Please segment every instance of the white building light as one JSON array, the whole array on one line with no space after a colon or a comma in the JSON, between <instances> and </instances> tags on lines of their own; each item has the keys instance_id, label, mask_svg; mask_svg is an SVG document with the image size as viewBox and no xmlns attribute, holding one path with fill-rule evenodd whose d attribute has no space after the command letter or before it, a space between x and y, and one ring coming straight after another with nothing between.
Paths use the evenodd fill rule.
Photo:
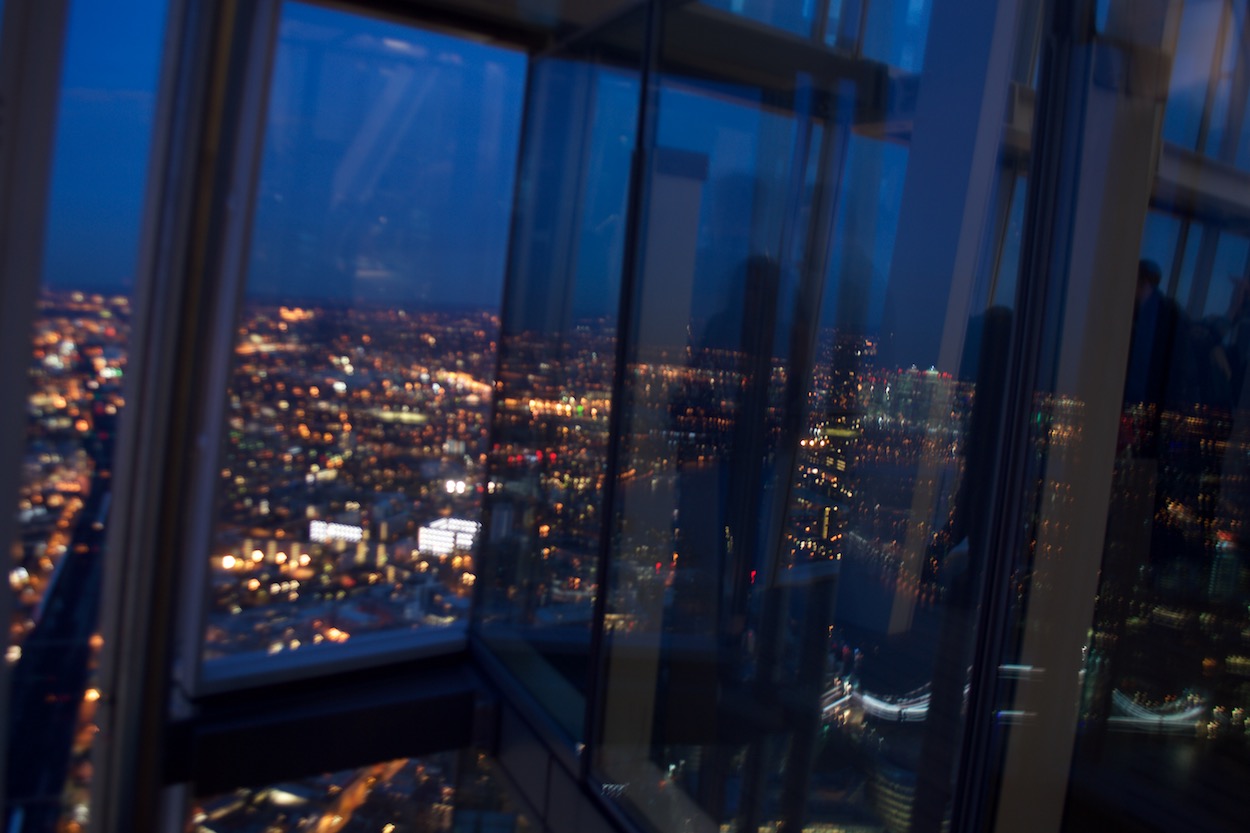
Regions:
<instances>
[{"instance_id":1,"label":"white building light","mask_svg":"<svg viewBox=\"0 0 1250 833\"><path fill-rule=\"evenodd\" d=\"M360 542L363 538L363 530L360 526L323 521L321 520L314 520L310 522L309 537L311 541L321 543L338 540L350 542Z\"/></svg>"},{"instance_id":2,"label":"white building light","mask_svg":"<svg viewBox=\"0 0 1250 833\"><path fill-rule=\"evenodd\" d=\"M474 521L455 518L440 518L420 528L418 532L418 552L427 555L447 555L453 552L471 550L481 525Z\"/></svg>"}]
</instances>

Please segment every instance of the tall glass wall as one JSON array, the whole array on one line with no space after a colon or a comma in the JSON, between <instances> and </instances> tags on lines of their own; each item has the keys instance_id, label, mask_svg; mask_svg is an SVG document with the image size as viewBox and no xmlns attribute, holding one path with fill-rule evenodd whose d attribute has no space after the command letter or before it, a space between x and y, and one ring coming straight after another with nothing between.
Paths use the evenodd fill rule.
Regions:
<instances>
[{"instance_id":1,"label":"tall glass wall","mask_svg":"<svg viewBox=\"0 0 1250 833\"><path fill-rule=\"evenodd\" d=\"M1250 125L1250 0L735 0L389 4L358 15L347 4L285 1L235 115L256 147L256 168L241 160L225 212L239 211L238 296L212 298L224 312L213 379L178 379L179 394L215 385L203 447L207 504L172 521L195 569L191 653L177 657L177 708L195 722L222 703L279 698L311 677L372 664L352 685L393 684L398 663L468 672L464 633L504 703L478 702L473 731L498 737L504 773L547 829L601 812L638 831L850 831L878 833L1242 830L1250 767ZM9 829L81 828L98 724L119 701L92 681L96 651L128 641L95 632L94 605L112 485L111 443L132 367L164 366L131 350L124 275L102 272L103 225L66 223L83 245L49 252L50 280L35 323L18 543L11 562ZM452 760L408 761L201 801L189 822L204 829L510 829L476 759L460 759L472 812L451 813ZM53 182L54 206L111 190L91 164Z\"/></svg>"},{"instance_id":2,"label":"tall glass wall","mask_svg":"<svg viewBox=\"0 0 1250 833\"><path fill-rule=\"evenodd\" d=\"M1074 3L936 2L656 3L537 62L531 82L502 341L479 607L480 634L583 755L592 783L644 830L1234 830L1247 764L1250 568L1244 557L1244 319L1250 240L1243 159L1250 23L1241 0Z\"/></svg>"},{"instance_id":3,"label":"tall glass wall","mask_svg":"<svg viewBox=\"0 0 1250 833\"><path fill-rule=\"evenodd\" d=\"M625 355L604 643L605 688L594 769L642 823L657 830L802 829L813 824L936 831L946 823L965 712L962 706L975 631L974 596L986 555L977 524L984 511L1011 312L988 304L1008 219L1014 158L1004 126L1012 49L994 36L1016 30L1013 9L986 3L974 10L940 7L912 22L871 14L856 57L723 19L696 5L662 14L653 106L654 144L639 206L641 232L630 336ZM731 69L715 64L701 39L715 25L729 52L737 41L761 60ZM921 76L924 60L947 70Z\"/></svg>"},{"instance_id":4,"label":"tall glass wall","mask_svg":"<svg viewBox=\"0 0 1250 833\"><path fill-rule=\"evenodd\" d=\"M946 823L960 750L986 545L984 535L1027 197L1028 125L1012 124L1017 63L1031 67L1037 21L1009 4L982 3L973 14L951 7L828 9L867 16L834 38L798 4L654 4L533 65L504 318L478 616L486 642L570 738L588 745L593 779L643 826L660 830L832 826L939 830Z\"/></svg>"},{"instance_id":5,"label":"tall glass wall","mask_svg":"<svg viewBox=\"0 0 1250 833\"><path fill-rule=\"evenodd\" d=\"M481 632L494 652L548 709L569 739L584 740L591 642L601 588L602 539L610 485L608 460L622 287L630 228L630 195L637 138L645 14L641 8L612 21L602 31L532 62L505 297L486 499L488 510L484 533L482 583L477 601Z\"/></svg>"},{"instance_id":6,"label":"tall glass wall","mask_svg":"<svg viewBox=\"0 0 1250 833\"><path fill-rule=\"evenodd\" d=\"M1022 594L1006 657L1020 671L1015 683L1002 685L999 705L1014 718L1003 748L1003 793L993 814L1000 829L1088 831L1109 829L1232 830L1245 825L1240 787L1250 775L1250 663L1250 564L1246 559L1246 374L1247 180L1244 173L1250 38L1245 2L1213 0L1181 3L1102 3L1094 21L1075 15L1055 27L1068 69L1085 67L1084 82L1061 89L1059 58L1043 68L1038 111L1054 117L1033 138L1064 149L1081 174L1059 176L1048 188L1054 214L1067 220L1047 242L1068 298L1048 306L1044 331L1056 344L1039 377L1029 441L1034 490L1020 512L1031 536L1018 547L1011 578Z\"/></svg>"}]
</instances>

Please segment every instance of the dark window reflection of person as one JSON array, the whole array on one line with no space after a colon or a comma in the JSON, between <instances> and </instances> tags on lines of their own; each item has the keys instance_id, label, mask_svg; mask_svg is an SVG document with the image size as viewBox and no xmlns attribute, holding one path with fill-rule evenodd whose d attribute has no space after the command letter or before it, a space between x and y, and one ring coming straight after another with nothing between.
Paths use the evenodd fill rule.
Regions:
<instances>
[{"instance_id":1,"label":"dark window reflection of person","mask_svg":"<svg viewBox=\"0 0 1250 833\"><path fill-rule=\"evenodd\" d=\"M1125 404L1140 403L1153 408L1155 415L1165 406L1181 404L1192 383L1183 372L1190 356L1187 347L1188 323L1178 304L1159 290L1161 271L1155 262L1144 260L1139 262L1135 298L1135 307L1124 396Z\"/></svg>"},{"instance_id":2,"label":"dark window reflection of person","mask_svg":"<svg viewBox=\"0 0 1250 833\"><path fill-rule=\"evenodd\" d=\"M1083 714L1086 729L1077 757L1091 766L1102 765L1131 748L1127 734L1110 735L1115 692L1144 703L1158 703L1196 693L1205 696L1210 682L1202 667L1206 639L1184 628L1162 626L1153 618L1157 610L1194 620L1210 610L1209 582L1215 500L1214 458L1204 450L1227 415L1229 385L1220 381L1218 339L1206 338L1204 322L1191 322L1176 302L1160 291L1160 269L1145 259L1139 265L1123 399L1122 428L1113 477L1099 591L1086 668ZM1097 768L1074 777L1098 780Z\"/></svg>"},{"instance_id":3,"label":"dark window reflection of person","mask_svg":"<svg viewBox=\"0 0 1250 833\"><path fill-rule=\"evenodd\" d=\"M1179 305L1160 290L1161 272L1156 263L1144 259L1138 263L1118 448L1109 505L1099 593L1087 667L1085 718L1088 726L1079 751L1084 760L1098 760L1103 753L1114 690L1122 688L1137 690L1150 686L1136 680L1140 669L1124 645L1136 641L1125 625L1155 594L1153 580L1158 571L1157 557L1172 548L1151 522L1168 491L1159 483L1162 416L1166 403L1175 400L1178 343L1184 340L1188 327Z\"/></svg>"},{"instance_id":4,"label":"dark window reflection of person","mask_svg":"<svg viewBox=\"0 0 1250 833\"><path fill-rule=\"evenodd\" d=\"M1198 506L1197 496L1189 494L1197 459L1175 443L1180 425L1177 414L1191 414L1200 399L1200 369L1196 357L1194 327L1176 302L1159 290L1161 271L1153 261L1141 260L1138 267L1135 303L1124 393L1123 425L1128 429L1120 450L1118 471L1122 480L1117 495L1127 499L1123 504L1124 522L1138 526L1138 532L1121 541L1108 541L1129 551L1150 552L1149 566L1154 572L1164 566L1159 559L1172 560L1184 552L1184 542L1175 539L1179 530L1172 524L1148 524L1150 541L1140 540L1142 521L1157 516L1170 500ZM1118 504L1113 497L1113 517ZM1138 540L1130 548L1128 540Z\"/></svg>"}]
</instances>

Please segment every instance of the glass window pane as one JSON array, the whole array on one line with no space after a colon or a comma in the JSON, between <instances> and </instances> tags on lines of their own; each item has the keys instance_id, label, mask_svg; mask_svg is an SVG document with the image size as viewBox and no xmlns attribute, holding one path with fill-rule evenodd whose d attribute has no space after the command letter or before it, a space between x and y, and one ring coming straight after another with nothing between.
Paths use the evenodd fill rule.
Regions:
<instances>
[{"instance_id":1,"label":"glass window pane","mask_svg":"<svg viewBox=\"0 0 1250 833\"><path fill-rule=\"evenodd\" d=\"M1212 267L1208 291L1201 307L1203 319L1215 316L1223 317L1227 320L1233 320L1238 316L1234 305L1239 287L1243 285L1247 277L1247 256L1250 252L1250 239L1233 234L1225 233L1220 236Z\"/></svg>"},{"instance_id":2,"label":"glass window pane","mask_svg":"<svg viewBox=\"0 0 1250 833\"><path fill-rule=\"evenodd\" d=\"M932 6L931 0L875 0L868 3L867 22L862 50L865 56L881 61L904 72L918 72L924 64L925 49Z\"/></svg>"},{"instance_id":3,"label":"glass window pane","mask_svg":"<svg viewBox=\"0 0 1250 833\"><path fill-rule=\"evenodd\" d=\"M532 70L527 98L529 107L511 252L487 498L489 510L478 612L481 632L493 650L571 739L584 738L585 696L591 681L590 650L597 598L619 311L640 90L642 15L629 16L582 40L568 52L538 60Z\"/></svg>"},{"instance_id":4,"label":"glass window pane","mask_svg":"<svg viewBox=\"0 0 1250 833\"><path fill-rule=\"evenodd\" d=\"M124 409L134 281L166 5L162 0L133 0L123 3L82 0L70 4L59 91L42 274L13 276L40 284L28 355L5 357L29 368L29 387L14 394L25 400L26 446L18 475L18 538L11 542L7 589L16 601L4 642L9 674L7 773L5 827L14 831L70 829L88 816L99 695L97 673L102 640L98 631L101 577L111 560L104 547L118 421ZM118 38L126 40L125 55L117 49Z\"/></svg>"},{"instance_id":5,"label":"glass window pane","mask_svg":"<svg viewBox=\"0 0 1250 833\"><path fill-rule=\"evenodd\" d=\"M1011 54L989 49L996 7L971 31L966 13L930 18L927 4L887 5L868 23L885 66L867 60L820 78L792 66L772 66L768 82L722 71L679 37L690 10L669 9L654 92L654 131L640 198L640 234L619 400L618 462L610 528L602 689L593 772L644 830L802 829L941 830L949 814L974 622L971 591L986 557L976 518L983 511L1010 311L987 307L978 258L1003 249L1012 198L994 201L992 185L1001 169ZM870 72L918 71L923 60L952 61L954 51L976 55L961 75L903 90L869 84Z\"/></svg>"},{"instance_id":6,"label":"glass window pane","mask_svg":"<svg viewBox=\"0 0 1250 833\"><path fill-rule=\"evenodd\" d=\"M427 633L466 621L476 573L472 549L479 533L486 447L525 58L510 50L319 7L292 3L284 7L271 84L262 163L255 202L248 280L237 327L216 524L210 559L210 602L203 657L225 674L231 658L358 643L391 632Z\"/></svg>"},{"instance_id":7,"label":"glass window pane","mask_svg":"<svg viewBox=\"0 0 1250 833\"><path fill-rule=\"evenodd\" d=\"M1247 421L1244 286L1250 243L1238 233L1248 214L1245 199L1224 200L1221 180L1234 174L1171 143L1231 162L1229 130L1237 130L1247 91L1237 77L1237 44L1245 27L1243 3L1184 3L1166 103L1143 88L1092 83L1074 94L1061 74L1111 48L1128 60L1142 59L1166 44L1167 26L1152 26L1141 5L1111 1L1106 14L1106 42L1073 46L1072 61L1041 81L1063 86L1062 130L1040 129L1033 139L1071 156L1077 176L1041 185L1057 216L1079 218L1066 230L1031 229L1059 264L1047 314L1027 446L1013 452L1028 482L1016 522L1027 530L1011 563L1009 590L1016 618L1005 635L992 733L1003 740L1001 791L990 813L997 831L1093 831L1110 829L1232 831L1245 827L1241 785L1250 774L1245 714L1250 703L1245 671L1248 583L1245 543ZM1047 780L1066 768L1066 784ZM1160 153L1186 165L1159 164Z\"/></svg>"}]
</instances>

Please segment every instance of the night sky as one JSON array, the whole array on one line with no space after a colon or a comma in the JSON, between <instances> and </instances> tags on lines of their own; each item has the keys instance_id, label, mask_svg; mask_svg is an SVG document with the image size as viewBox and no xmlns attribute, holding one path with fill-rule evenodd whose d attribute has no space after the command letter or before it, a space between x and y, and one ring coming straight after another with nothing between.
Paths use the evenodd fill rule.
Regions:
<instances>
[{"instance_id":1,"label":"night sky","mask_svg":"<svg viewBox=\"0 0 1250 833\"><path fill-rule=\"evenodd\" d=\"M275 63L253 225L248 291L255 297L465 305L498 304L504 268L526 66L523 54L292 2L286 6ZM48 287L127 291L133 281L163 32L164 3L157 0L74 0L58 122L44 277Z\"/></svg>"},{"instance_id":2,"label":"night sky","mask_svg":"<svg viewBox=\"0 0 1250 833\"><path fill-rule=\"evenodd\" d=\"M574 248L533 261L545 271L570 267L573 315L611 314L620 285L628 169L637 87L629 73L596 71L597 100L563 102L541 117L544 131L584 136L592 163L583 173L581 217L566 216L572 187L561 181L513 227L513 198L528 64L522 53L291 1L286 3L273 72L247 269L249 294L258 299L441 306L498 305L510 239L523 255L537 228L558 237L571 224L580 231ZM164 0L73 0L58 126L44 277L48 287L127 291L133 282L165 11ZM698 207L676 217L696 239L697 260L687 308L672 313L707 320L726 304L739 304L742 263L758 254L783 262L780 303L788 309L796 269L795 252L776 252L777 224L794 199L795 121L760 108L757 92L662 76L657 144L704 161ZM824 324L871 332L890 327L892 264L910 153L905 145L852 136L832 230L833 250L822 303ZM922 67L930 19L928 0L875 3L866 28L865 55L905 69ZM1210 16L1201 4L1185 18L1164 127L1166 139L1189 144L1207 76L1200 66ZM1176 251L1176 221L1153 213L1146 226L1144 254L1166 263ZM1239 274L1250 247L1245 238L1223 235L1216 254L1216 274ZM1018 255L1024 187L1012 194L1012 218L1004 248L1007 265ZM1226 307L1231 283L1215 280L1205 306L1208 315ZM1250 157L1250 130L1238 145L1238 165ZM995 300L1009 304L1013 281L1004 279ZM542 176L566 162L542 159Z\"/></svg>"},{"instance_id":3,"label":"night sky","mask_svg":"<svg viewBox=\"0 0 1250 833\"><path fill-rule=\"evenodd\" d=\"M165 3L160 0L73 0L66 44L45 255L45 284L54 288L128 289L133 279L157 75L164 25Z\"/></svg>"},{"instance_id":4,"label":"night sky","mask_svg":"<svg viewBox=\"0 0 1250 833\"><path fill-rule=\"evenodd\" d=\"M252 297L461 306L498 304L508 242L527 63L521 54L390 23L296 3L287 3L274 67L262 164L255 201L248 285ZM49 287L126 290L132 285L164 21L162 0L74 0L67 45L44 279ZM766 174L764 160L793 147L791 122L762 115L750 90L732 93L686 85L666 86L659 127L662 145L707 156L706 189L697 229L702 285L694 303L723 304L735 281L730 274L747 255L752 200L749 182ZM624 212L605 212L581 242L578 270L591 270L590 280L579 280L577 313L591 315L608 310L620 280L605 263L619 261ZM879 312L892 240L889 217L870 244L876 260L871 307ZM608 125L600 113L598 141L627 142L630 118ZM603 95L603 107L627 106L636 94L629 83ZM624 184L624 176L597 169L600 181ZM563 130L587 115L570 107ZM624 174L629 155L615 154L610 161Z\"/></svg>"},{"instance_id":5,"label":"night sky","mask_svg":"<svg viewBox=\"0 0 1250 833\"><path fill-rule=\"evenodd\" d=\"M249 286L254 297L465 306L498 306L507 251L527 58L518 52L322 8L289 3L285 11L271 86L268 123L254 214Z\"/></svg>"}]
</instances>

